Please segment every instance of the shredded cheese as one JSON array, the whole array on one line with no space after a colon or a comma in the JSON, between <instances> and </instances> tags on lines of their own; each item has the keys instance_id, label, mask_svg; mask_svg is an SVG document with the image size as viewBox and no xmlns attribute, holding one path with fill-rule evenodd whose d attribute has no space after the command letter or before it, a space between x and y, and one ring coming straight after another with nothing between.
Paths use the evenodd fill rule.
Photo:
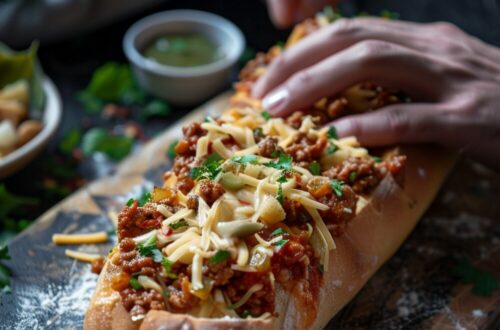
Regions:
<instances>
[{"instance_id":1,"label":"shredded cheese","mask_svg":"<svg viewBox=\"0 0 500 330\"><path fill-rule=\"evenodd\" d=\"M103 243L108 241L108 236L106 232L95 232L97 233L83 234L54 234L52 237L52 242L57 245L70 244L90 244Z\"/></svg>"},{"instance_id":2,"label":"shredded cheese","mask_svg":"<svg viewBox=\"0 0 500 330\"><path fill-rule=\"evenodd\" d=\"M102 258L100 255L78 251L77 251L66 249L64 254L68 257L84 262L86 262L90 263L98 259Z\"/></svg>"}]
</instances>

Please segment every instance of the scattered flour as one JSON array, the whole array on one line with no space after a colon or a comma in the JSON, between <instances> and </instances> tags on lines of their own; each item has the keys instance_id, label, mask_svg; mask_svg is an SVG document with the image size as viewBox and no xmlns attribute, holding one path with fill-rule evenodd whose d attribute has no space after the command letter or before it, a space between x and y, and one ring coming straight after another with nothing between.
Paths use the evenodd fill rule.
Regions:
<instances>
[{"instance_id":1,"label":"scattered flour","mask_svg":"<svg viewBox=\"0 0 500 330\"><path fill-rule=\"evenodd\" d=\"M480 318L485 316L485 314L482 310L478 309L476 309L472 311L472 315L477 318Z\"/></svg>"},{"instance_id":2,"label":"scattered flour","mask_svg":"<svg viewBox=\"0 0 500 330\"><path fill-rule=\"evenodd\" d=\"M23 291L16 293L16 302L20 308L17 308L20 312L11 328L16 330L33 329L73 329L75 324L75 320L82 320L84 314L88 305L91 295L96 286L97 276L89 271L88 266L84 267L79 267L73 266L69 282L59 285L50 283L46 287L34 286L23 288Z\"/></svg>"}]
</instances>

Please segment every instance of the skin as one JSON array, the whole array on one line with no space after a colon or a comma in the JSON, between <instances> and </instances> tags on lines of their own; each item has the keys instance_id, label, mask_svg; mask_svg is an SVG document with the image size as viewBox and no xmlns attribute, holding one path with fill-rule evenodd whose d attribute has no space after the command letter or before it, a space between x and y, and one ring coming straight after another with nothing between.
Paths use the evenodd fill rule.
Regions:
<instances>
[{"instance_id":1,"label":"skin","mask_svg":"<svg viewBox=\"0 0 500 330\"><path fill-rule=\"evenodd\" d=\"M329 26L313 34L286 51L271 64L268 71L254 86L253 96L263 99L263 105L273 116L285 116L296 110L306 107L322 97L333 95L354 84L369 80L383 86L398 88L412 97L413 103L393 105L369 113L341 118L331 123L337 130L339 136L356 136L364 146L381 146L403 143L436 143L456 150L498 170L500 165L500 50L468 35L452 24L443 22L428 24L422 24L374 18L340 19Z\"/></svg>"}]
</instances>

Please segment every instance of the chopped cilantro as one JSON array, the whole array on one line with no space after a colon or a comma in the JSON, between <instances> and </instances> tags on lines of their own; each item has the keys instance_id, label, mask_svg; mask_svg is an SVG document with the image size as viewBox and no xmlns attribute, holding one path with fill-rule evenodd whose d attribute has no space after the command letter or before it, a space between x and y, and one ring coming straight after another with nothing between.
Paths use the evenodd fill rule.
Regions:
<instances>
[{"instance_id":1,"label":"chopped cilantro","mask_svg":"<svg viewBox=\"0 0 500 330\"><path fill-rule=\"evenodd\" d=\"M79 129L72 129L72 130L65 132L62 139L59 144L58 147L60 151L67 155L71 154L73 151L78 145L81 139L82 133L83 132Z\"/></svg>"},{"instance_id":2,"label":"chopped cilantro","mask_svg":"<svg viewBox=\"0 0 500 330\"><path fill-rule=\"evenodd\" d=\"M331 143L330 143L327 148L327 152L328 154L332 154L336 152L338 149L338 148L335 144Z\"/></svg>"},{"instance_id":3,"label":"chopped cilantro","mask_svg":"<svg viewBox=\"0 0 500 330\"><path fill-rule=\"evenodd\" d=\"M106 129L99 127L91 129L85 133L82 139L82 150L85 155L88 156L96 152L100 152L105 154L113 160L118 161L126 157L132 151L133 143L133 139L126 136L118 136L109 134Z\"/></svg>"},{"instance_id":4,"label":"chopped cilantro","mask_svg":"<svg viewBox=\"0 0 500 330\"><path fill-rule=\"evenodd\" d=\"M327 134L328 138L333 139L338 139L337 133L335 127L332 126L328 128Z\"/></svg>"},{"instance_id":5,"label":"chopped cilantro","mask_svg":"<svg viewBox=\"0 0 500 330\"><path fill-rule=\"evenodd\" d=\"M161 263L164 258L162 252L158 249L153 249L152 252L153 261L157 263Z\"/></svg>"},{"instance_id":6,"label":"chopped cilantro","mask_svg":"<svg viewBox=\"0 0 500 330\"><path fill-rule=\"evenodd\" d=\"M279 41L274 45L277 47L283 49L285 46L285 42L281 41Z\"/></svg>"},{"instance_id":7,"label":"chopped cilantro","mask_svg":"<svg viewBox=\"0 0 500 330\"><path fill-rule=\"evenodd\" d=\"M142 288L142 287L138 281L139 280L135 277L132 277L130 280L130 284L132 287L132 288L137 290Z\"/></svg>"},{"instance_id":8,"label":"chopped cilantro","mask_svg":"<svg viewBox=\"0 0 500 330\"><path fill-rule=\"evenodd\" d=\"M279 249L280 249L285 245L287 244L289 240L285 239L282 239L273 244L278 248Z\"/></svg>"},{"instance_id":9,"label":"chopped cilantro","mask_svg":"<svg viewBox=\"0 0 500 330\"><path fill-rule=\"evenodd\" d=\"M170 144L167 152L167 156L171 159L174 159L176 155L176 151L175 151L177 143L178 145L178 140L175 140Z\"/></svg>"},{"instance_id":10,"label":"chopped cilantro","mask_svg":"<svg viewBox=\"0 0 500 330\"><path fill-rule=\"evenodd\" d=\"M161 264L163 267L166 273L170 273L172 270L172 268L173 262L166 258L164 258L161 262Z\"/></svg>"},{"instance_id":11,"label":"chopped cilantro","mask_svg":"<svg viewBox=\"0 0 500 330\"><path fill-rule=\"evenodd\" d=\"M214 118L210 116L206 116L204 119L204 122L207 123L211 123L215 122Z\"/></svg>"},{"instance_id":12,"label":"chopped cilantro","mask_svg":"<svg viewBox=\"0 0 500 330\"><path fill-rule=\"evenodd\" d=\"M138 199L138 203L141 207L143 206L151 200L151 196L152 197L150 192L144 189L141 195Z\"/></svg>"},{"instance_id":13,"label":"chopped cilantro","mask_svg":"<svg viewBox=\"0 0 500 330\"><path fill-rule=\"evenodd\" d=\"M338 10L335 11L331 6L325 6L322 13L323 15L330 23L342 17L342 15L340 11Z\"/></svg>"},{"instance_id":14,"label":"chopped cilantro","mask_svg":"<svg viewBox=\"0 0 500 330\"><path fill-rule=\"evenodd\" d=\"M382 13L381 11L380 16L387 19L396 20L399 18L399 13L393 12L390 11L385 9L386 10L382 10Z\"/></svg>"},{"instance_id":15,"label":"chopped cilantro","mask_svg":"<svg viewBox=\"0 0 500 330\"><path fill-rule=\"evenodd\" d=\"M267 121L271 119L272 117L269 112L265 111L264 110L261 114L263 118Z\"/></svg>"},{"instance_id":16,"label":"chopped cilantro","mask_svg":"<svg viewBox=\"0 0 500 330\"><path fill-rule=\"evenodd\" d=\"M329 183L333 191L338 197L342 197L343 195L343 187L344 183L341 181L334 179L332 179Z\"/></svg>"},{"instance_id":17,"label":"chopped cilantro","mask_svg":"<svg viewBox=\"0 0 500 330\"><path fill-rule=\"evenodd\" d=\"M116 229L113 228L113 229L108 230L107 233L108 236L116 236L117 232L116 234Z\"/></svg>"},{"instance_id":18,"label":"chopped cilantro","mask_svg":"<svg viewBox=\"0 0 500 330\"><path fill-rule=\"evenodd\" d=\"M351 172L349 176L349 180L350 182L354 182L356 180L357 176L357 172L356 171L352 171L354 172Z\"/></svg>"},{"instance_id":19,"label":"chopped cilantro","mask_svg":"<svg viewBox=\"0 0 500 330\"><path fill-rule=\"evenodd\" d=\"M272 236L277 236L285 234L287 234L287 232L282 228L278 228L272 232L271 235Z\"/></svg>"},{"instance_id":20,"label":"chopped cilantro","mask_svg":"<svg viewBox=\"0 0 500 330\"><path fill-rule=\"evenodd\" d=\"M253 132L254 136L262 137L264 136L262 127L258 127L254 129Z\"/></svg>"},{"instance_id":21,"label":"chopped cilantro","mask_svg":"<svg viewBox=\"0 0 500 330\"><path fill-rule=\"evenodd\" d=\"M182 227L185 227L190 225L183 219L169 225L173 230L176 230Z\"/></svg>"},{"instance_id":22,"label":"chopped cilantro","mask_svg":"<svg viewBox=\"0 0 500 330\"><path fill-rule=\"evenodd\" d=\"M321 167L319 163L316 161L312 161L309 167L310 172L314 175L320 175L321 171Z\"/></svg>"},{"instance_id":23,"label":"chopped cilantro","mask_svg":"<svg viewBox=\"0 0 500 330\"><path fill-rule=\"evenodd\" d=\"M10 260L11 258L8 252L8 246L6 245L2 247L0 247L0 260Z\"/></svg>"},{"instance_id":24,"label":"chopped cilantro","mask_svg":"<svg viewBox=\"0 0 500 330\"><path fill-rule=\"evenodd\" d=\"M278 187L278 190L276 198L280 203L281 204L283 204L284 198L282 184L280 183Z\"/></svg>"},{"instance_id":25,"label":"chopped cilantro","mask_svg":"<svg viewBox=\"0 0 500 330\"><path fill-rule=\"evenodd\" d=\"M324 265L322 264L319 265L319 270L322 275L324 272Z\"/></svg>"},{"instance_id":26,"label":"chopped cilantro","mask_svg":"<svg viewBox=\"0 0 500 330\"><path fill-rule=\"evenodd\" d=\"M31 206L38 205L40 201L36 198L18 196L10 193L4 184L0 184L0 219L7 219L9 214L17 210Z\"/></svg>"},{"instance_id":27,"label":"chopped cilantro","mask_svg":"<svg viewBox=\"0 0 500 330\"><path fill-rule=\"evenodd\" d=\"M230 252L226 250L220 250L216 252L215 255L210 258L209 261L210 264L216 264L222 262L226 260L230 257Z\"/></svg>"},{"instance_id":28,"label":"chopped cilantro","mask_svg":"<svg viewBox=\"0 0 500 330\"><path fill-rule=\"evenodd\" d=\"M165 102L158 99L153 99L153 100L147 103L141 110L139 117L140 120L144 120L148 119L152 117L164 117L168 116L171 112L171 109L169 105Z\"/></svg>"},{"instance_id":29,"label":"chopped cilantro","mask_svg":"<svg viewBox=\"0 0 500 330\"><path fill-rule=\"evenodd\" d=\"M130 198L127 202L126 204L128 207L132 206L134 202L134 198Z\"/></svg>"},{"instance_id":30,"label":"chopped cilantro","mask_svg":"<svg viewBox=\"0 0 500 330\"><path fill-rule=\"evenodd\" d=\"M292 168L292 157L289 155L283 152L279 152L278 155L278 160L275 162L271 162L263 164L264 166L273 168L281 170L288 170Z\"/></svg>"},{"instance_id":31,"label":"chopped cilantro","mask_svg":"<svg viewBox=\"0 0 500 330\"><path fill-rule=\"evenodd\" d=\"M459 277L463 282L473 284L472 292L478 295L483 296L491 296L493 290L500 289L500 282L496 280L494 276L490 273L478 269L472 265L466 260L461 260L452 270L453 274Z\"/></svg>"},{"instance_id":32,"label":"chopped cilantro","mask_svg":"<svg viewBox=\"0 0 500 330\"><path fill-rule=\"evenodd\" d=\"M207 158L204 163L202 167L195 167L191 169L190 174L191 177L196 180L206 179L213 180L221 170L220 166L223 161L219 155L214 153Z\"/></svg>"},{"instance_id":33,"label":"chopped cilantro","mask_svg":"<svg viewBox=\"0 0 500 330\"><path fill-rule=\"evenodd\" d=\"M245 310L241 313L240 317L242 318L246 318L250 316L251 316L251 314L249 310Z\"/></svg>"},{"instance_id":34,"label":"chopped cilantro","mask_svg":"<svg viewBox=\"0 0 500 330\"><path fill-rule=\"evenodd\" d=\"M382 162L382 158L381 157L373 156L372 155L372 159L377 163L381 163Z\"/></svg>"},{"instance_id":35,"label":"chopped cilantro","mask_svg":"<svg viewBox=\"0 0 500 330\"><path fill-rule=\"evenodd\" d=\"M255 155L246 155L244 156L236 156L231 158L232 161L237 163L244 164L248 163L255 164L257 163L257 156Z\"/></svg>"},{"instance_id":36,"label":"chopped cilantro","mask_svg":"<svg viewBox=\"0 0 500 330\"><path fill-rule=\"evenodd\" d=\"M157 244L156 246L157 239L156 235L151 235L151 237L147 239L144 243L139 243L137 244L137 248L139 252L142 256L153 256L154 253L153 250L157 249Z\"/></svg>"},{"instance_id":37,"label":"chopped cilantro","mask_svg":"<svg viewBox=\"0 0 500 330\"><path fill-rule=\"evenodd\" d=\"M287 182L286 172L284 171L283 170L277 180L278 183L283 183Z\"/></svg>"}]
</instances>

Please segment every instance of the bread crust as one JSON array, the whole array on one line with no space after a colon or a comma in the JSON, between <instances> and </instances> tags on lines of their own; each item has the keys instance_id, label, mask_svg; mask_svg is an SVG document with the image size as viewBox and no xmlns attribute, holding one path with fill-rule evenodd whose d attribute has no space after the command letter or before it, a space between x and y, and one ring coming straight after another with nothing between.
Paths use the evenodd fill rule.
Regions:
<instances>
[{"instance_id":1,"label":"bread crust","mask_svg":"<svg viewBox=\"0 0 500 330\"><path fill-rule=\"evenodd\" d=\"M301 287L300 283L290 292L285 292L281 287L277 287L275 304L278 317L266 320L258 319L236 319L223 318L219 319L199 318L183 314L174 314L164 311L149 311L142 322L132 322L128 313L121 304L119 294L110 288L110 278L119 269L108 260L99 278L98 284L85 316L84 329L95 329L99 330L118 329L164 330L187 329L322 329L360 290L369 279L396 251L410 233L434 198L454 163L456 156L439 148L428 146L402 147L400 152L407 156L404 190L399 186L391 175L386 176L372 193L367 204L350 223L345 234L335 239L337 248L331 252L329 268L324 272L317 305L317 314L309 313L310 309L301 298Z\"/></svg>"}]
</instances>

